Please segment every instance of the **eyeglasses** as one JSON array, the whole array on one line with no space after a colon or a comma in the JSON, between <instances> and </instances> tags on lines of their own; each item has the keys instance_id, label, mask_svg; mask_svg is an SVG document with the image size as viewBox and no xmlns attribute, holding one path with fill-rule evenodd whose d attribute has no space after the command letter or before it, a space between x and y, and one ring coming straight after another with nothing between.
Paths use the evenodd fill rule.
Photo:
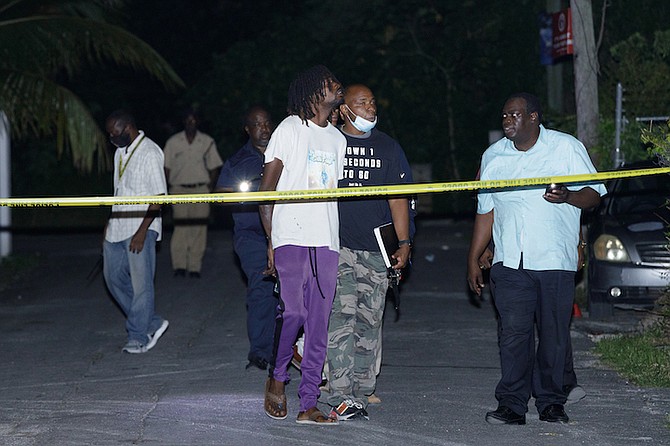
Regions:
<instances>
[{"instance_id":1,"label":"eyeglasses","mask_svg":"<svg viewBox=\"0 0 670 446\"><path fill-rule=\"evenodd\" d=\"M508 118L508 117L513 119L516 120L520 119L524 114L523 112L513 112L509 113L503 113L501 117L502 117L503 120Z\"/></svg>"}]
</instances>

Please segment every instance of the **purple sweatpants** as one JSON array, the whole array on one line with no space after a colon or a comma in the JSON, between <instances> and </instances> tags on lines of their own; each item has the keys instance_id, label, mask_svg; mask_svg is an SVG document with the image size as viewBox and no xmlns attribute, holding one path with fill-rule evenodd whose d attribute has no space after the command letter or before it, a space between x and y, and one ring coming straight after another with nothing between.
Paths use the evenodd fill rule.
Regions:
<instances>
[{"instance_id":1,"label":"purple sweatpants","mask_svg":"<svg viewBox=\"0 0 670 446\"><path fill-rule=\"evenodd\" d=\"M300 412L316 406L321 380L321 374L327 352L328 334L328 322L335 293L339 253L330 250L326 247L305 247L293 245L286 245L275 249L274 258L280 284L280 299L283 303L283 313L279 316L282 318L273 377L278 381L289 381L288 366L293 354L293 348L300 328L304 326L304 350L301 365L302 378L298 390L300 401Z\"/></svg>"}]
</instances>

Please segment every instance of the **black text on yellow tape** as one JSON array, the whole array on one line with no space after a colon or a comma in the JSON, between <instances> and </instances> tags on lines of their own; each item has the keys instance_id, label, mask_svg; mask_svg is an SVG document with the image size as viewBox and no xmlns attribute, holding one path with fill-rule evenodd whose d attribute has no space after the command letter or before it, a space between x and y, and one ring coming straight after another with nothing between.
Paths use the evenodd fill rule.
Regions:
<instances>
[{"instance_id":1,"label":"black text on yellow tape","mask_svg":"<svg viewBox=\"0 0 670 446\"><path fill-rule=\"evenodd\" d=\"M499 189L530 186L545 186L552 183L575 184L586 184L606 181L611 179L663 174L670 174L670 167L659 168L609 171L590 174L527 178L503 180L465 181L434 183L425 183L315 190L249 192L145 196L67 197L33 198L0 198L0 206L13 207L59 207L161 204L211 203L229 203L275 201L319 200L358 197L409 195L488 189Z\"/></svg>"}]
</instances>

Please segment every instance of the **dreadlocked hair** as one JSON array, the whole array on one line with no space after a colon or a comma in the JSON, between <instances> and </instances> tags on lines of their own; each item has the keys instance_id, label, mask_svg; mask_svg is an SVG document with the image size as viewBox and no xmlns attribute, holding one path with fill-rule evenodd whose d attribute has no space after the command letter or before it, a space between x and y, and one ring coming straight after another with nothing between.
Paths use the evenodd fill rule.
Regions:
<instances>
[{"instance_id":1,"label":"dreadlocked hair","mask_svg":"<svg viewBox=\"0 0 670 446\"><path fill-rule=\"evenodd\" d=\"M322 65L316 65L298 74L294 80L290 83L288 94L288 113L292 115L298 115L304 122L315 116L314 107L325 98L324 89L324 85L329 85L333 82L339 83L335 77L329 69Z\"/></svg>"}]
</instances>

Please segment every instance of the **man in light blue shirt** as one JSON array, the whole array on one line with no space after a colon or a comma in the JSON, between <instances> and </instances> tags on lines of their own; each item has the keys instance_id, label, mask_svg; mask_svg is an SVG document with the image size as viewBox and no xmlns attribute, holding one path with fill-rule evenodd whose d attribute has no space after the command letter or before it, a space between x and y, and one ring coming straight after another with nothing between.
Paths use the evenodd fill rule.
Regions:
<instances>
[{"instance_id":1,"label":"man in light blue shirt","mask_svg":"<svg viewBox=\"0 0 670 446\"><path fill-rule=\"evenodd\" d=\"M479 295L484 285L478 261L492 237L495 247L491 280L501 324L500 338L501 378L496 388L497 410L486 413L486 420L493 424L524 424L530 396L534 393L541 421L568 423L569 419L564 410L565 396L563 374L569 341L569 326L574 296L574 278L577 266L581 209L595 208L606 191L602 184L586 185L554 185L546 191L536 186L497 190L481 190L478 196L478 208L468 260L468 282L471 289ZM527 93L510 95L503 108L502 125L505 137L489 147L483 155L480 170L482 180L546 177L594 173L595 169L584 146L575 138L567 134L547 129L541 125L542 114L539 99ZM539 344L535 350L535 325L539 336Z\"/></svg>"}]
</instances>

